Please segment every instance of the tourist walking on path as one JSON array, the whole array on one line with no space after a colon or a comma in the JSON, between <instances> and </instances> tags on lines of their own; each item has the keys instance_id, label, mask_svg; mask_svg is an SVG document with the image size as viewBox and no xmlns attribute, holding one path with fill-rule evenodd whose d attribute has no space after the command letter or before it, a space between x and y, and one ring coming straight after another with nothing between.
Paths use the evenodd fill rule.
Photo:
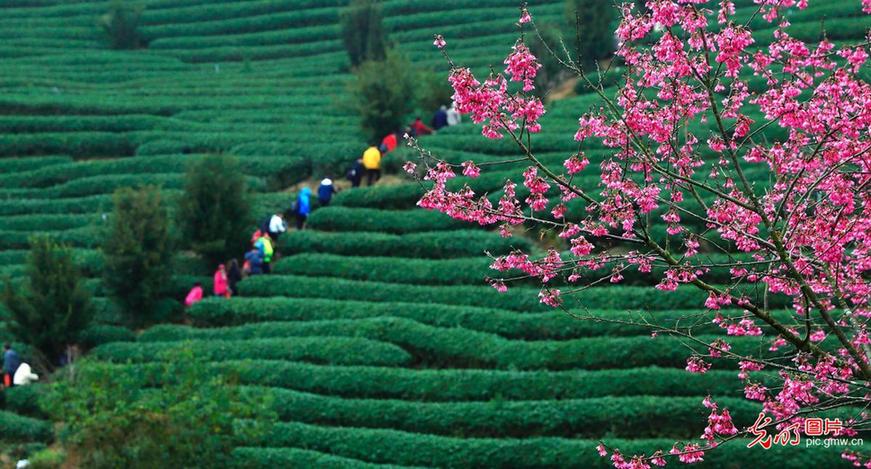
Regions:
<instances>
[{"instance_id":1,"label":"tourist walking on path","mask_svg":"<svg viewBox=\"0 0 871 469\"><path fill-rule=\"evenodd\" d=\"M263 273L263 258L259 250L256 246L249 251L249 252L245 254L245 271L250 275L258 275Z\"/></svg>"},{"instance_id":2,"label":"tourist walking on path","mask_svg":"<svg viewBox=\"0 0 871 469\"><path fill-rule=\"evenodd\" d=\"M228 283L229 295L237 295L237 286L238 282L242 280L242 273L239 267L238 261L236 259L232 259L229 264L227 271L227 279Z\"/></svg>"},{"instance_id":3,"label":"tourist walking on path","mask_svg":"<svg viewBox=\"0 0 871 469\"><path fill-rule=\"evenodd\" d=\"M447 110L446 106L442 105L434 114L431 124L433 129L437 131L444 127L448 126L447 114Z\"/></svg>"},{"instance_id":4,"label":"tourist walking on path","mask_svg":"<svg viewBox=\"0 0 871 469\"><path fill-rule=\"evenodd\" d=\"M461 123L461 117L460 113L456 109L456 104L452 103L451 107L447 111L446 115L447 121L447 126L452 126L457 125Z\"/></svg>"},{"instance_id":5,"label":"tourist walking on path","mask_svg":"<svg viewBox=\"0 0 871 469\"><path fill-rule=\"evenodd\" d=\"M328 206L330 203L333 195L338 192L335 187L332 180L327 177L322 180L319 185L317 193L320 206Z\"/></svg>"},{"instance_id":6,"label":"tourist walking on path","mask_svg":"<svg viewBox=\"0 0 871 469\"><path fill-rule=\"evenodd\" d=\"M307 186L302 188L297 198L296 205L296 228L300 230L304 229L305 223L311 211L311 189Z\"/></svg>"},{"instance_id":7,"label":"tourist walking on path","mask_svg":"<svg viewBox=\"0 0 871 469\"><path fill-rule=\"evenodd\" d=\"M381 145L384 149L382 150L384 154L388 153L392 151L397 147L398 143L398 132L391 132L381 140Z\"/></svg>"},{"instance_id":8,"label":"tourist walking on path","mask_svg":"<svg viewBox=\"0 0 871 469\"><path fill-rule=\"evenodd\" d=\"M26 363L21 363L17 370L15 371L13 379L13 386L23 386L28 385L38 380L39 378L38 374L33 373L30 365Z\"/></svg>"},{"instance_id":9,"label":"tourist walking on path","mask_svg":"<svg viewBox=\"0 0 871 469\"><path fill-rule=\"evenodd\" d=\"M364 170L363 162L362 158L358 158L353 165L348 171L346 177L351 183L353 187L359 187L363 176Z\"/></svg>"},{"instance_id":10,"label":"tourist walking on path","mask_svg":"<svg viewBox=\"0 0 871 469\"><path fill-rule=\"evenodd\" d=\"M220 264L213 277L213 292L215 296L229 298L230 294L228 287L228 278L226 270L224 264Z\"/></svg>"},{"instance_id":11,"label":"tourist walking on path","mask_svg":"<svg viewBox=\"0 0 871 469\"><path fill-rule=\"evenodd\" d=\"M366 172L367 184L369 187L379 180L381 171L380 168L382 154L380 150L374 146L371 146L365 150L363 154L362 161Z\"/></svg>"},{"instance_id":12,"label":"tourist walking on path","mask_svg":"<svg viewBox=\"0 0 871 469\"><path fill-rule=\"evenodd\" d=\"M423 123L421 118L417 117L411 126L413 136L418 137L431 134L434 131Z\"/></svg>"},{"instance_id":13,"label":"tourist walking on path","mask_svg":"<svg viewBox=\"0 0 871 469\"><path fill-rule=\"evenodd\" d=\"M287 226L283 214L277 213L271 216L268 226L268 231L270 236L273 240L277 241L280 235L287 230Z\"/></svg>"},{"instance_id":14,"label":"tourist walking on path","mask_svg":"<svg viewBox=\"0 0 871 469\"><path fill-rule=\"evenodd\" d=\"M267 232L260 237L255 245L260 255L262 262L261 271L265 274L269 274L271 271L271 262L274 252L272 241Z\"/></svg>"},{"instance_id":15,"label":"tourist walking on path","mask_svg":"<svg viewBox=\"0 0 871 469\"><path fill-rule=\"evenodd\" d=\"M12 386L14 379L14 375L21 363L21 359L17 352L13 349L9 343L4 344L3 365L2 371L3 373L3 384L6 388Z\"/></svg>"},{"instance_id":16,"label":"tourist walking on path","mask_svg":"<svg viewBox=\"0 0 871 469\"><path fill-rule=\"evenodd\" d=\"M203 291L202 286L200 282L196 282L185 298L185 307L191 307L196 303L202 300L203 295Z\"/></svg>"}]
</instances>

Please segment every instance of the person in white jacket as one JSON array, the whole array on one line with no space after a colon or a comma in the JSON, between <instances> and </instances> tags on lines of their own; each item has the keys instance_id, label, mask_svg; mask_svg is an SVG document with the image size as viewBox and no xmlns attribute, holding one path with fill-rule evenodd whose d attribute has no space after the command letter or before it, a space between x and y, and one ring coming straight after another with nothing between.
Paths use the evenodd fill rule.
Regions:
<instances>
[{"instance_id":1,"label":"person in white jacket","mask_svg":"<svg viewBox=\"0 0 871 469\"><path fill-rule=\"evenodd\" d=\"M452 103L451 107L446 111L447 115L447 122L448 126L452 126L457 125L461 123L461 114L457 111L455 103Z\"/></svg>"},{"instance_id":2,"label":"person in white jacket","mask_svg":"<svg viewBox=\"0 0 871 469\"><path fill-rule=\"evenodd\" d=\"M30 384L38 380L39 376L32 372L30 365L26 363L22 363L18 368L14 375L13 382L14 386L22 386Z\"/></svg>"},{"instance_id":3,"label":"person in white jacket","mask_svg":"<svg viewBox=\"0 0 871 469\"><path fill-rule=\"evenodd\" d=\"M277 240L279 236L287 230L287 226L283 214L277 213L271 217L268 228L269 228L269 233L272 240Z\"/></svg>"}]
</instances>

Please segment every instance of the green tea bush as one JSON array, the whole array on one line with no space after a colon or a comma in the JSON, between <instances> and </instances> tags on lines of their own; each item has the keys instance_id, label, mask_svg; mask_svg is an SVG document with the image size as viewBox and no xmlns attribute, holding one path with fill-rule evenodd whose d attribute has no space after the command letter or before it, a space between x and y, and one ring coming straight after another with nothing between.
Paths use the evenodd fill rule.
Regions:
<instances>
[{"instance_id":1,"label":"green tea bush","mask_svg":"<svg viewBox=\"0 0 871 469\"><path fill-rule=\"evenodd\" d=\"M608 468L613 464L606 458L601 458L596 451L599 440L552 438L499 439L493 438L468 439L429 435L391 430L326 427L297 423L276 424L274 432L263 441L273 447L301 447L370 462L410 465L420 465L444 467L516 467L520 468L559 467ZM695 466L705 468L721 468L738 463L742 467L765 467L774 458L783 464L779 466L789 469L801 469L812 463L815 467L837 467L843 465L840 454L843 448L834 446L827 449L774 446L768 451L748 451L746 447L747 440L739 440L706 454L705 461ZM624 454L643 454L651 448L669 449L674 443L674 439L608 439L609 444L621 449Z\"/></svg>"},{"instance_id":2,"label":"green tea bush","mask_svg":"<svg viewBox=\"0 0 871 469\"><path fill-rule=\"evenodd\" d=\"M14 386L9 388L5 388L0 395L0 407L11 412L21 415L37 418L44 418L45 416L39 405L39 400L45 389L43 384L34 383L26 386Z\"/></svg>"},{"instance_id":3,"label":"green tea bush","mask_svg":"<svg viewBox=\"0 0 871 469\"><path fill-rule=\"evenodd\" d=\"M281 259L273 267L273 273L297 275L330 277L334 276L348 279L424 285L482 285L487 277L514 277L522 274L518 271L499 272L490 268L492 260L485 257L430 260L405 258L375 257L350 258L346 256L318 253L303 253ZM633 268L624 270L622 274L624 279L621 285L652 285L658 283L666 270L666 266L658 266L650 273L642 273ZM607 263L603 268L595 271L582 270L578 284L588 283L610 275L615 265ZM708 282L727 283L732 279L727 267L715 267L701 277ZM719 254L709 255L699 255L697 261L690 260L690 264L705 265L732 262L728 256ZM563 277L557 277L551 284L560 285L567 283ZM747 256L735 255L736 259L748 260Z\"/></svg>"},{"instance_id":4,"label":"green tea bush","mask_svg":"<svg viewBox=\"0 0 871 469\"><path fill-rule=\"evenodd\" d=\"M144 342L162 339L157 331L141 338L140 344L145 350L157 346L171 347L173 343L183 340L196 340L200 343L221 343L235 344L245 340L252 340L256 343L277 338L315 336L338 337L364 337L371 340L395 344L410 352L421 362L429 366L463 368L538 369L562 370L575 368L594 369L625 368L644 366L661 366L678 367L685 366L688 351L679 337L660 337L654 340L648 336L628 337L594 337L556 341L536 341L508 340L495 335L458 328L439 328L425 325L403 318L372 318L355 320L336 320L255 324L230 328L208 329L187 329L171 334L165 339L173 342ZM737 337L730 340L733 353L766 357L770 355L763 341L755 337ZM730 363L715 361L712 366L723 368ZM717 337L713 336L697 336L710 343ZM161 330L172 326L161 326Z\"/></svg>"},{"instance_id":5,"label":"green tea bush","mask_svg":"<svg viewBox=\"0 0 871 469\"><path fill-rule=\"evenodd\" d=\"M607 435L611 438L653 438L657 437L692 440L702 433L709 410L701 405L702 396L689 397L659 396L604 397L551 401L511 401L424 403L413 401L334 398L295 391L269 389L274 396L280 419L335 427L386 428L423 434L434 434L470 438L482 437L501 438L540 436L559 436L577 438L594 438ZM745 399L713 396L722 409L727 407L738 429L751 425L759 414L759 406ZM247 388L257 394L259 388Z\"/></svg>"},{"instance_id":6,"label":"green tea bush","mask_svg":"<svg viewBox=\"0 0 871 469\"><path fill-rule=\"evenodd\" d=\"M523 312L552 311L552 309L539 303L537 289L518 287L510 289L505 293L500 293L488 286L430 286L347 280L334 278L272 275L250 277L239 284L240 293L244 296L315 298L384 302L404 298L413 298L415 302L499 308ZM699 308L708 295L692 286L683 286L676 291L665 294L648 287L622 286L621 295L614 295L613 288L588 288L564 305L570 309L576 306L592 304L599 309L662 310ZM784 307L789 303L783 295L770 295L769 307L773 309ZM763 291L743 290L752 299L761 300Z\"/></svg>"},{"instance_id":7,"label":"green tea bush","mask_svg":"<svg viewBox=\"0 0 871 469\"><path fill-rule=\"evenodd\" d=\"M256 359L213 363L208 366L215 372L229 372L237 375L241 384L291 389L326 395L352 398L399 399L410 401L453 402L504 400L514 401L533 400L555 400L613 396L655 395L660 396L694 396L713 395L739 397L743 396L743 389L732 384L734 370L710 370L704 374L689 374L682 368L649 367L609 370L524 371L481 369L418 369L365 366L324 366L305 363ZM151 381L158 380L154 371L156 364L111 365L113 372L148 376ZM769 372L754 372L752 378L766 384L777 376Z\"/></svg>"},{"instance_id":8,"label":"green tea bush","mask_svg":"<svg viewBox=\"0 0 871 469\"><path fill-rule=\"evenodd\" d=\"M237 297L228 302L218 299L206 299L187 310L187 316L199 326L212 327L243 325L248 323L282 321L310 321L340 319L360 319L380 317L394 317L410 319L423 324L440 327L456 327L495 334L510 339L537 340L554 340L605 335L614 336L648 335L651 331L649 327L603 321L579 320L567 314L550 312L534 313L520 313L495 308L400 302L371 302L306 298L247 298ZM572 312L582 316L629 322L647 322L665 327L672 327L689 322L693 324L695 333L712 334L722 330L708 321L699 322L706 314L701 310L670 310L645 313L619 310L596 310L584 309ZM791 312L776 311L771 316L789 323ZM148 330L142 337L148 337L157 330Z\"/></svg>"},{"instance_id":9,"label":"green tea bush","mask_svg":"<svg viewBox=\"0 0 871 469\"><path fill-rule=\"evenodd\" d=\"M397 256L438 259L471 256L477 256L487 251L495 255L506 254L514 249L529 249L531 245L530 241L524 238L502 238L498 234L481 230L458 230L412 233L399 235L373 232L335 233L308 230L291 232L279 239L279 244L283 253L324 252L349 256ZM313 216L322 211L322 209L315 212Z\"/></svg>"},{"instance_id":10,"label":"green tea bush","mask_svg":"<svg viewBox=\"0 0 871 469\"><path fill-rule=\"evenodd\" d=\"M53 434L51 426L48 422L41 420L22 416L9 412L0 410L0 433L5 441L18 442L26 442L30 441L43 442L49 442L53 439Z\"/></svg>"},{"instance_id":11,"label":"green tea bush","mask_svg":"<svg viewBox=\"0 0 871 469\"><path fill-rule=\"evenodd\" d=\"M189 341L177 343L137 343L117 342L100 345L91 352L97 359L118 362L146 362L158 360L172 360L181 348L190 348L198 356L207 361L218 361L236 359L269 359L303 361L315 363L346 364L362 364L396 366L407 364L411 357L400 348L394 345L361 338L339 337L296 337L280 339L269 339L250 341Z\"/></svg>"},{"instance_id":12,"label":"green tea bush","mask_svg":"<svg viewBox=\"0 0 871 469\"><path fill-rule=\"evenodd\" d=\"M346 458L304 449L290 448L258 448L236 447L233 452L233 456L237 464L244 467L270 469L277 467L309 467L332 468L338 469L343 468L376 469L400 469L408 466L372 464L355 459Z\"/></svg>"},{"instance_id":13,"label":"green tea bush","mask_svg":"<svg viewBox=\"0 0 871 469\"><path fill-rule=\"evenodd\" d=\"M470 227L469 223L452 219L446 215L436 212L418 210L401 212L372 209L337 207L330 206L313 212L308 221L308 226L313 229L328 231L379 231L396 234L402 234L426 231L446 230Z\"/></svg>"}]
</instances>

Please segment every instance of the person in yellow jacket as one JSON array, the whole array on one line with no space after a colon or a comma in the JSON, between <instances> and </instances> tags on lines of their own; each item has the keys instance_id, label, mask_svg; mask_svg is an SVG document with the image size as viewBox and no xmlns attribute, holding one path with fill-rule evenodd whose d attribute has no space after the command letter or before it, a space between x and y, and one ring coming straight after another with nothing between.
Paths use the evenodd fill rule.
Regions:
<instances>
[{"instance_id":1,"label":"person in yellow jacket","mask_svg":"<svg viewBox=\"0 0 871 469\"><path fill-rule=\"evenodd\" d=\"M271 262L274 252L272 241L268 233L264 233L257 241L255 245L261 256L262 262L262 266L261 268L263 273L267 274L271 272Z\"/></svg>"},{"instance_id":2,"label":"person in yellow jacket","mask_svg":"<svg viewBox=\"0 0 871 469\"><path fill-rule=\"evenodd\" d=\"M362 161L365 170L367 181L367 185L371 186L380 179L381 172L380 167L382 152L379 148L373 145L366 149L363 154Z\"/></svg>"}]
</instances>

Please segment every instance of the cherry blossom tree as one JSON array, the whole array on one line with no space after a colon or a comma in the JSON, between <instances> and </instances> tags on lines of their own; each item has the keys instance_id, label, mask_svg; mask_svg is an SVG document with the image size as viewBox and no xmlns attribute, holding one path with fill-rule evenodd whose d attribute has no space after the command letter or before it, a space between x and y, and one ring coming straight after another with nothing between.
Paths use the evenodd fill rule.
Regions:
<instances>
[{"instance_id":1,"label":"cherry blossom tree","mask_svg":"<svg viewBox=\"0 0 871 469\"><path fill-rule=\"evenodd\" d=\"M497 274L488 281L500 292L519 280L538 282L540 302L568 311L571 297L594 285L620 284L626 274L655 276L651 283L666 296L680 287L700 289L706 324L718 325L724 336L710 343L697 338L692 327L663 327L648 321L617 321L649 326L654 334L677 335L696 349L687 358L687 372L704 374L715 360L733 360L748 400L758 401L772 429L800 432L804 419L830 409L853 411L839 433L852 436L869 425L862 407L871 404L868 330L871 260L871 87L857 75L868 59L869 41L839 47L826 39L811 45L791 37L786 11L806 8L808 0L755 0L755 14L740 24L731 0L648 0L642 8L630 2L621 6L615 57L627 70L616 92L603 86L600 72L586 71L564 46L553 45L552 52L600 98L600 106L578 116L577 152L566 157L561 168L541 160L533 147L546 108L531 92L539 64L525 43L526 35L535 34L535 22L524 4L518 21L519 37L504 62L504 73L494 71L484 79L450 60L447 37L436 36L434 42L451 64L450 80L457 109L481 127L483 138L512 140L526 165L507 181L498 200L476 192L468 185L451 191L446 183L460 173L472 179L499 163L470 161L450 165L409 138L408 143L419 151L423 167L409 161L404 168L431 184L417 205L485 226L498 226L503 236L512 236L511 226L531 224L555 231L566 243L568 254L551 248L542 258L520 251L492 259ZM598 451L620 469L664 466L670 457L686 464L703 460L706 450L761 429L736 428L728 411L707 397L702 404L711 411L701 439L629 457L603 442ZM770 354L748 355L731 352L733 336L770 336ZM596 167L585 153L594 142L610 150ZM769 294L789 297L789 312L768 307ZM764 369L777 372L777 384L765 386L752 375ZM577 181L588 173L600 174L598 188L585 187ZM749 28L761 18L770 25L764 38ZM857 465L868 462L867 456L847 451L842 456ZM729 271L727 283L707 280L713 270ZM871 13L871 0L862 0L863 13ZM729 261L711 262L712 251ZM503 162L517 167L517 154ZM631 249L612 249L618 243Z\"/></svg>"}]
</instances>

